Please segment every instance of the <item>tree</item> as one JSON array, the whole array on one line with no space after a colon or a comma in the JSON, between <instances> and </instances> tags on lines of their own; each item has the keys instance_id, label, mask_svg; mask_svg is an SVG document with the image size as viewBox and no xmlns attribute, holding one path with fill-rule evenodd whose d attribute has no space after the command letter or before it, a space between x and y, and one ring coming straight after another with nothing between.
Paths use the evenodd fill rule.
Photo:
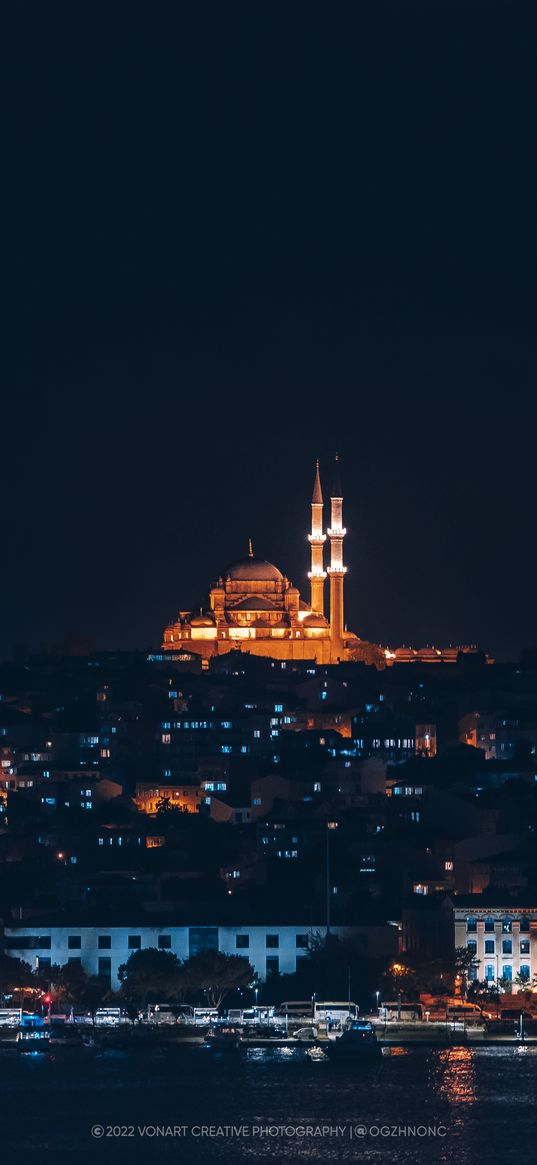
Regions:
<instances>
[{"instance_id":1,"label":"tree","mask_svg":"<svg viewBox=\"0 0 537 1165\"><path fill-rule=\"evenodd\" d=\"M189 812L186 806L174 805L169 797L164 796L159 798L156 804L156 814L157 818L166 822L173 823L179 817Z\"/></svg>"},{"instance_id":2,"label":"tree","mask_svg":"<svg viewBox=\"0 0 537 1165\"><path fill-rule=\"evenodd\" d=\"M261 1003L278 1004L287 999L308 1000L315 996L319 999L350 999L367 1009L371 1007L381 986L387 960L368 957L361 942L351 939L312 934L307 951L298 961L295 973L283 975L272 973L261 986L259 996Z\"/></svg>"},{"instance_id":3,"label":"tree","mask_svg":"<svg viewBox=\"0 0 537 1165\"><path fill-rule=\"evenodd\" d=\"M388 967L383 978L383 995L386 999L386 993L390 994L399 995L406 999L417 999L422 992L434 995L443 995L448 991L453 979L453 967L447 960L440 958L432 958L416 952L411 955L407 953L401 956Z\"/></svg>"},{"instance_id":4,"label":"tree","mask_svg":"<svg viewBox=\"0 0 537 1165\"><path fill-rule=\"evenodd\" d=\"M460 992L463 999L465 999L467 994L469 974L471 969L479 967L479 962L474 954L465 947L459 947L455 949L454 967L455 977L455 982L460 985Z\"/></svg>"},{"instance_id":5,"label":"tree","mask_svg":"<svg viewBox=\"0 0 537 1165\"><path fill-rule=\"evenodd\" d=\"M255 978L255 970L244 956L229 955L213 950L203 950L184 963L184 970L189 990L195 993L202 992L210 1007L219 1008L225 997L232 991L242 986L249 986Z\"/></svg>"},{"instance_id":6,"label":"tree","mask_svg":"<svg viewBox=\"0 0 537 1165\"><path fill-rule=\"evenodd\" d=\"M91 1014L93 1024L95 1025L95 1017L97 1009L105 1003L115 1001L116 997L108 986L106 981L98 976L87 976L82 986L81 992L77 1002Z\"/></svg>"},{"instance_id":7,"label":"tree","mask_svg":"<svg viewBox=\"0 0 537 1165\"><path fill-rule=\"evenodd\" d=\"M22 960L4 954L0 954L0 996L11 995L22 989L29 988L38 989L38 985L34 974L30 965Z\"/></svg>"},{"instance_id":8,"label":"tree","mask_svg":"<svg viewBox=\"0 0 537 1165\"><path fill-rule=\"evenodd\" d=\"M87 974L79 964L67 964L61 965L54 964L44 972L39 973L39 979L42 986L51 991L54 1001L73 1004L81 1001L88 978Z\"/></svg>"},{"instance_id":9,"label":"tree","mask_svg":"<svg viewBox=\"0 0 537 1165\"><path fill-rule=\"evenodd\" d=\"M485 980L475 980L470 983L467 994L468 1001L474 1003L479 1007L481 1014L493 1005L497 1012L498 1009L498 991L495 985L491 981Z\"/></svg>"},{"instance_id":10,"label":"tree","mask_svg":"<svg viewBox=\"0 0 537 1165\"><path fill-rule=\"evenodd\" d=\"M529 991L533 989L537 986L537 976L530 976L529 972L521 971L514 976L513 982L520 991Z\"/></svg>"},{"instance_id":11,"label":"tree","mask_svg":"<svg viewBox=\"0 0 537 1165\"><path fill-rule=\"evenodd\" d=\"M123 998L139 1005L147 1006L151 996L156 1000L164 1000L182 998L186 982L182 963L172 952L153 948L145 948L133 952L126 964L122 964L118 970L118 977L121 983L121 994Z\"/></svg>"}]
</instances>

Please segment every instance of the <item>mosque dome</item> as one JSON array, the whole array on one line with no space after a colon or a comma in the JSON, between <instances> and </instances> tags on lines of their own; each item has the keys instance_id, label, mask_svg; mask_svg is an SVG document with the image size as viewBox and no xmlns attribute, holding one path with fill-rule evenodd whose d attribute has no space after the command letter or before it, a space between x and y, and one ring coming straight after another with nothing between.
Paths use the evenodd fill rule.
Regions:
<instances>
[{"instance_id":1,"label":"mosque dome","mask_svg":"<svg viewBox=\"0 0 537 1165\"><path fill-rule=\"evenodd\" d=\"M325 617L319 613L312 612L312 613L304 618L302 622L302 627L327 627L328 623Z\"/></svg>"},{"instance_id":2,"label":"mosque dome","mask_svg":"<svg viewBox=\"0 0 537 1165\"><path fill-rule=\"evenodd\" d=\"M263 596L252 595L237 603L233 606L232 610L237 611L246 611L275 610L274 604Z\"/></svg>"},{"instance_id":3,"label":"mosque dome","mask_svg":"<svg viewBox=\"0 0 537 1165\"><path fill-rule=\"evenodd\" d=\"M214 618L208 613L200 613L199 615L192 617L191 622L192 627L214 627Z\"/></svg>"},{"instance_id":4,"label":"mosque dome","mask_svg":"<svg viewBox=\"0 0 537 1165\"><path fill-rule=\"evenodd\" d=\"M229 565L224 573L226 577L233 581L246 582L254 581L271 582L279 582L283 581L284 577L280 570L273 564L263 559L258 558L254 556L250 556Z\"/></svg>"}]
</instances>

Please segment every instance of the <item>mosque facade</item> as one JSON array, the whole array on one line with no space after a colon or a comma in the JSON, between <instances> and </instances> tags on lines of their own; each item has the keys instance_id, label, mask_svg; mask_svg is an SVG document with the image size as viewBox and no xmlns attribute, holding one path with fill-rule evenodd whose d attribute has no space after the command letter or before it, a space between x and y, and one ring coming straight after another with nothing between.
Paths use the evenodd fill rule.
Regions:
<instances>
[{"instance_id":1,"label":"mosque facade","mask_svg":"<svg viewBox=\"0 0 537 1165\"><path fill-rule=\"evenodd\" d=\"M320 663L360 660L382 666L386 664L385 653L378 645L368 643L346 629L344 591L347 568L344 562L343 494L339 469L339 460L336 455L334 475L330 498L330 526L325 532L323 520L324 505L318 461L316 465L311 508L309 595L305 600L299 590L277 566L254 555L251 543L247 557L229 565L210 587L207 601L196 611L181 611L176 620L165 628L162 648L166 651L188 650L208 658L237 649L253 654L283 660L310 659ZM325 593L328 576L329 606L325 611ZM327 539L329 548L329 562L325 568L325 555Z\"/></svg>"}]
</instances>

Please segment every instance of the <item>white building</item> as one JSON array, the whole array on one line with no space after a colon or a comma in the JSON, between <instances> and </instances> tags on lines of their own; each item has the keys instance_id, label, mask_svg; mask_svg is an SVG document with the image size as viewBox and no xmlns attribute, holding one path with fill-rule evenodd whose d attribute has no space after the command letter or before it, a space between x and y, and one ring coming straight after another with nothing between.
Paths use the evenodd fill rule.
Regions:
<instances>
[{"instance_id":1,"label":"white building","mask_svg":"<svg viewBox=\"0 0 537 1165\"><path fill-rule=\"evenodd\" d=\"M268 925L264 926L181 926L140 924L129 926L49 926L43 923L5 928L5 953L29 963L34 969L44 970L52 964L79 963L88 974L106 978L114 989L119 988L118 969L134 951L143 948L155 948L172 952L182 961L207 948L231 955L241 955L248 958L261 980L274 971L282 974L295 973L298 960L306 954L312 937L326 935L326 927ZM384 927L333 927L332 934L348 937L362 936L366 948L368 931L382 932L381 938L384 942ZM375 935L372 946L376 947L379 936Z\"/></svg>"},{"instance_id":2,"label":"white building","mask_svg":"<svg viewBox=\"0 0 537 1165\"><path fill-rule=\"evenodd\" d=\"M531 980L537 973L537 908L515 906L503 907L461 905L455 904L455 947L468 949L475 955L476 963L471 969L470 978L482 980L494 983L499 979L514 981L519 973Z\"/></svg>"}]
</instances>

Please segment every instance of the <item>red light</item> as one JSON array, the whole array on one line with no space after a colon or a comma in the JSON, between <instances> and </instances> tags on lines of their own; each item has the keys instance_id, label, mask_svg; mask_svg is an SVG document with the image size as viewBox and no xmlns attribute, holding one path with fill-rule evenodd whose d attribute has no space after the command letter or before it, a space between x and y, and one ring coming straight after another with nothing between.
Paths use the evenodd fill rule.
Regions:
<instances>
[{"instance_id":1,"label":"red light","mask_svg":"<svg viewBox=\"0 0 537 1165\"><path fill-rule=\"evenodd\" d=\"M45 995L42 997L42 1001L46 1004L50 1004L52 1001L52 997L49 995Z\"/></svg>"}]
</instances>

